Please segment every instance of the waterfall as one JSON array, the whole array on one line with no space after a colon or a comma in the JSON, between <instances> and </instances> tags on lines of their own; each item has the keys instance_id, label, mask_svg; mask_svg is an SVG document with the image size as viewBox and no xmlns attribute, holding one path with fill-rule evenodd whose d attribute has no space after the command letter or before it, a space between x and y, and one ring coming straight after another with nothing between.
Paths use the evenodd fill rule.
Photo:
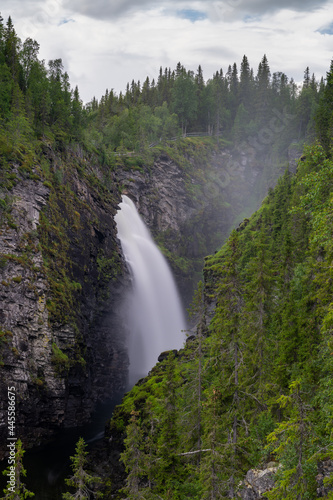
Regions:
<instances>
[{"instance_id":1,"label":"waterfall","mask_svg":"<svg viewBox=\"0 0 333 500\"><path fill-rule=\"evenodd\" d=\"M182 330L187 329L177 289L167 262L153 240L134 204L127 196L123 195L115 219L119 238L124 256L131 274L133 287L126 301L124 311L129 330L128 348L130 364L130 379L135 382L139 378L146 375L155 364L160 353L167 350L178 349L183 345L184 337Z\"/></svg>"}]
</instances>

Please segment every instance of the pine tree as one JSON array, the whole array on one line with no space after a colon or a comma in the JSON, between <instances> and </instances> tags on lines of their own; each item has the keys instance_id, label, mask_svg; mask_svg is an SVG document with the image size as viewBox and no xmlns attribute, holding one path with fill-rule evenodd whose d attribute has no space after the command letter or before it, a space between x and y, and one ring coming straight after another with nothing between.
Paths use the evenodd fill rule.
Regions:
<instances>
[{"instance_id":1,"label":"pine tree","mask_svg":"<svg viewBox=\"0 0 333 500\"><path fill-rule=\"evenodd\" d=\"M266 55L264 55L259 65L256 80L257 87L256 98L256 114L257 120L260 126L265 125L269 117L267 112L269 108L270 104L270 70L268 62Z\"/></svg>"},{"instance_id":2,"label":"pine tree","mask_svg":"<svg viewBox=\"0 0 333 500\"><path fill-rule=\"evenodd\" d=\"M310 72L309 67L307 67L304 72L303 88L308 88L310 85Z\"/></svg>"},{"instance_id":3,"label":"pine tree","mask_svg":"<svg viewBox=\"0 0 333 500\"><path fill-rule=\"evenodd\" d=\"M195 76L196 96L198 104L197 119L197 130L205 130L207 123L207 112L206 99L205 84L201 65L199 65Z\"/></svg>"},{"instance_id":4,"label":"pine tree","mask_svg":"<svg viewBox=\"0 0 333 500\"><path fill-rule=\"evenodd\" d=\"M141 97L142 103L146 105L151 105L150 92L150 81L148 75L147 77L144 83L143 82Z\"/></svg>"},{"instance_id":5,"label":"pine tree","mask_svg":"<svg viewBox=\"0 0 333 500\"><path fill-rule=\"evenodd\" d=\"M201 500L215 500L221 498L226 498L229 487L229 470L226 472L227 463L226 456L228 452L226 449L230 447L225 445L225 437L223 431L223 423L221 417L222 410L221 407L221 391L223 391L223 385L219 388L212 386L205 393L205 400L202 407L204 429L203 442L204 453L203 451L199 470L202 487L202 491Z\"/></svg>"},{"instance_id":6,"label":"pine tree","mask_svg":"<svg viewBox=\"0 0 333 500\"><path fill-rule=\"evenodd\" d=\"M229 97L230 99L230 105L229 103L231 115L232 121L235 118L237 111L239 96L239 85L238 70L236 62L235 64L234 62L231 72L228 70L229 85L230 93Z\"/></svg>"},{"instance_id":7,"label":"pine tree","mask_svg":"<svg viewBox=\"0 0 333 500\"><path fill-rule=\"evenodd\" d=\"M76 86L74 91L73 94L73 98L71 104L72 113L71 111L72 121L72 126L73 132L76 138L79 139L80 137L81 130L83 123L83 109L82 102L80 98L78 87Z\"/></svg>"},{"instance_id":8,"label":"pine tree","mask_svg":"<svg viewBox=\"0 0 333 500\"><path fill-rule=\"evenodd\" d=\"M4 49L5 39L4 41L5 28L3 22L4 20L0 13L0 67L5 61L5 53Z\"/></svg>"},{"instance_id":9,"label":"pine tree","mask_svg":"<svg viewBox=\"0 0 333 500\"><path fill-rule=\"evenodd\" d=\"M229 402L223 417L227 423L228 434L225 438L229 444L225 447L225 473L229 475L229 493L232 499L235 495L236 477L238 471L239 427L242 420L240 385L240 370L243 362L241 352L242 347L241 328L242 303L243 305L242 288L238 267L238 259L240 255L238 232L233 231L230 236L225 248L218 291L218 299L215 316L212 323L217 342L214 346L214 351L219 345L220 355L219 369L221 373L221 379L224 387L221 397Z\"/></svg>"},{"instance_id":10,"label":"pine tree","mask_svg":"<svg viewBox=\"0 0 333 500\"><path fill-rule=\"evenodd\" d=\"M278 500L282 498L286 500L302 500L305 498L314 498L316 491L316 483L315 478L317 471L315 459L311 461L314 449L311 445L311 414L312 407L305 403L301 380L291 382L288 396L282 395L277 399L277 403L284 409L286 414L284 420L278 424L275 430L267 437L268 445L270 449L274 448L274 452L281 463L282 461L282 470L276 486L266 496L271 500Z\"/></svg>"},{"instance_id":11,"label":"pine tree","mask_svg":"<svg viewBox=\"0 0 333 500\"><path fill-rule=\"evenodd\" d=\"M38 62L32 65L29 75L28 89L34 116L34 123L37 134L44 134L49 124L49 120L51 109L50 85L47 76L47 71L44 63Z\"/></svg>"},{"instance_id":12,"label":"pine tree","mask_svg":"<svg viewBox=\"0 0 333 500\"><path fill-rule=\"evenodd\" d=\"M267 227L271 221L267 222L263 216L261 222L261 227L257 229L252 251L253 255L245 269L244 301L245 301L242 318L242 336L245 346L243 354L245 372L243 376L243 393L247 400L247 404L251 409L256 408L260 410L266 407L267 394L265 392L265 386L270 377L271 365L266 361L274 359L274 344L270 339L267 330L267 326L269 315L270 298L273 269L271 253L269 247L269 234Z\"/></svg>"},{"instance_id":13,"label":"pine tree","mask_svg":"<svg viewBox=\"0 0 333 500\"><path fill-rule=\"evenodd\" d=\"M12 91L14 85L13 80L8 67L7 64L2 64L0 67L0 121L6 122L9 118L11 113Z\"/></svg>"},{"instance_id":14,"label":"pine tree","mask_svg":"<svg viewBox=\"0 0 333 500\"><path fill-rule=\"evenodd\" d=\"M323 90L323 85L321 85L320 94L320 98L318 110L316 114L316 126L318 135L322 145L327 153L330 153L330 149L332 144L333 118L333 59L332 59L329 72L327 72L326 84Z\"/></svg>"},{"instance_id":15,"label":"pine tree","mask_svg":"<svg viewBox=\"0 0 333 500\"><path fill-rule=\"evenodd\" d=\"M11 72L12 78L20 84L22 83L20 80L21 72L21 68L19 62L19 54L21 46L21 41L17 35L15 31L13 23L10 16L7 21L6 26L4 32L4 49L5 61L7 65Z\"/></svg>"},{"instance_id":16,"label":"pine tree","mask_svg":"<svg viewBox=\"0 0 333 500\"><path fill-rule=\"evenodd\" d=\"M228 88L228 84L227 79L224 78L222 68L220 71L215 73L212 80L208 81L207 88L208 98L207 100L210 104L210 114L212 126L214 129L216 135L220 134L221 129L226 130L229 128L230 122L229 124L230 113L227 108Z\"/></svg>"},{"instance_id":17,"label":"pine tree","mask_svg":"<svg viewBox=\"0 0 333 500\"><path fill-rule=\"evenodd\" d=\"M178 385L175 370L176 365L173 353L170 354L166 362L162 393L164 408L164 412L161 418L158 445L158 454L159 460L157 464L158 469L156 479L158 486L167 492L166 498L172 498L172 483L182 476L182 467L179 452L179 446L180 442L178 418L177 397L176 389Z\"/></svg>"},{"instance_id":18,"label":"pine tree","mask_svg":"<svg viewBox=\"0 0 333 500\"><path fill-rule=\"evenodd\" d=\"M178 70L181 72L176 77L172 92L172 106L174 111L179 117L182 129L182 133L186 136L187 128L196 117L197 109L197 98L193 74L191 72L187 73L184 68Z\"/></svg>"}]
</instances>

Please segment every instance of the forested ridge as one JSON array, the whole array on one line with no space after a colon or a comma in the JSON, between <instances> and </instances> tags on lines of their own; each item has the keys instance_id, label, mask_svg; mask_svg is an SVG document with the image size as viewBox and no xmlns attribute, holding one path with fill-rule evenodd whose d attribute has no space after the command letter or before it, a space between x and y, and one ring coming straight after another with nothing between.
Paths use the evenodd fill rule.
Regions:
<instances>
[{"instance_id":1,"label":"forested ridge","mask_svg":"<svg viewBox=\"0 0 333 500\"><path fill-rule=\"evenodd\" d=\"M64 165L51 171L45 160L45 146L60 154L78 148L99 161L104 177L104 185L80 164L79 174L88 177L95 190L105 196L121 188L112 184L109 173L121 168L138 168L145 162L151 162L152 143L167 145L169 139L191 132L203 132L226 139L230 147L246 143L256 148L274 148L277 154L285 153L292 137L298 145L308 141L295 175L288 171L270 191L257 212L233 231L227 242L216 254L205 259L203 283L199 283L191 311L197 325L196 336L189 339L183 350L154 367L149 377L138 384L125 397L111 421L111 432L123 441L121 460L126 473L123 489L115 493L115 482L104 481L99 487L106 499L115 494L119 498L209 499L239 497L246 472L252 468L265 469L270 463L276 471L274 487L264 495L269 499L317 499L318 463L332 459L332 349L332 211L333 163L331 149L333 117L333 62L325 80L317 81L307 67L300 87L280 71L272 75L265 55L254 73L245 55L238 70L236 63L205 81L200 66L195 73L178 64L175 70L161 69L156 81L133 82L119 95L109 89L101 99L82 104L78 88L72 89L61 59L45 62L38 59L39 44L31 39L19 40L10 17L6 23L0 20L0 220L15 230L11 217L11 189L23 178L43 180L55 198L60 192L65 205L75 198L66 184L73 166ZM62 304L73 304L78 285L59 275L54 278L55 294L62 297L49 311L57 322L62 313ZM55 210L52 224L39 229L42 236L56 231L59 221ZM279 131L271 126L273 117L280 117ZM50 237L52 253L56 253L58 240ZM134 158L113 154L134 152L138 154ZM333 498L328 479L326 498ZM1 329L1 342L7 342ZM113 476L110 466L105 475Z\"/></svg>"},{"instance_id":2,"label":"forested ridge","mask_svg":"<svg viewBox=\"0 0 333 500\"><path fill-rule=\"evenodd\" d=\"M187 132L204 132L214 135L222 135L226 139L239 143L258 133L262 128L268 125L275 112L287 112L296 117L291 134L296 141L314 136L314 117L325 87L324 78L318 82L307 66L304 72L304 82L299 86L283 72L271 72L266 54L261 60L256 71L252 69L245 54L238 69L237 62L229 66L225 72L220 68L210 79L205 80L200 64L196 72L187 69L179 62L175 69L161 67L156 80L147 78L143 83L133 81L118 95L111 88L98 100L94 96L90 102L83 104L77 87L73 90L61 59L46 61L38 59L39 43L28 37L23 43L16 33L11 17L5 22L0 18L0 50L1 84L0 107L2 143L5 137L16 146L31 143L33 139L43 139L59 145L79 140L88 150L94 150L104 162L109 162L111 167L116 166L110 152L132 150L143 152L153 141L162 141ZM326 126L324 112L319 126ZM280 135L287 135L286 129ZM283 136L280 142L283 147Z\"/></svg>"}]
</instances>

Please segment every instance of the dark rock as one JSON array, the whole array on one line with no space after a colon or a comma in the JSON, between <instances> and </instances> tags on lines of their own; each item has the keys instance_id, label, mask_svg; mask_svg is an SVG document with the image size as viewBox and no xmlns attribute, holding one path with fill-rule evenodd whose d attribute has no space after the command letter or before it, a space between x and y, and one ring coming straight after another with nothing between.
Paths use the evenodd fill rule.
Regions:
<instances>
[{"instance_id":1,"label":"dark rock","mask_svg":"<svg viewBox=\"0 0 333 500\"><path fill-rule=\"evenodd\" d=\"M44 186L42 182L21 178L11 192L13 203L11 215L16 228L3 224L0 234L0 253L5 256L0 267L0 295L1 299L0 328L6 335L7 343L2 345L0 356L2 362L0 392L0 421L5 423L8 399L7 387L16 386L16 399L17 437L23 438L25 448L41 440L62 427L70 427L87 422L97 402L112 398L114 394L126 388L128 361L126 346L126 336L120 315L123 292L128 283L126 267L119 257L120 251L114 219L117 199L113 202L111 197L102 200L89 184L74 171L68 181L71 189L81 201L78 227L68 227L69 245L67 253L72 279L81 285L81 291L74 306L77 310L76 328L71 324L51 323L47 302L52 299L39 241L40 214L43 207L49 207L49 188ZM64 353L79 350L82 363L75 363L66 371L60 373L53 361L54 354L52 347L54 341ZM113 263L115 254L117 258L118 274L107 280L100 276L98 265L99 255ZM6 444L7 427L3 424L0 428L0 444ZM22 258L27 242L30 238L29 263ZM66 220L66 211L59 201L58 210ZM5 446L0 451L0 458L6 450Z\"/></svg>"},{"instance_id":2,"label":"dark rock","mask_svg":"<svg viewBox=\"0 0 333 500\"><path fill-rule=\"evenodd\" d=\"M327 480L328 478L333 479L333 460L328 459L318 463L318 475L316 476L316 480L318 484L317 490L317 494L318 498L327 497L328 494L333 491L333 485L324 485L325 478Z\"/></svg>"},{"instance_id":3,"label":"dark rock","mask_svg":"<svg viewBox=\"0 0 333 500\"><path fill-rule=\"evenodd\" d=\"M165 351L161 353L158 357L158 362L162 362L168 358L171 353L173 353L176 358L178 354L178 351L176 350L168 350L170 351Z\"/></svg>"},{"instance_id":4,"label":"dark rock","mask_svg":"<svg viewBox=\"0 0 333 500\"><path fill-rule=\"evenodd\" d=\"M298 143L296 142L295 142L290 145L288 149L288 153L289 171L292 173L296 173L299 160L300 161L304 161L302 155L301 157L303 148L304 147L300 147Z\"/></svg>"},{"instance_id":5,"label":"dark rock","mask_svg":"<svg viewBox=\"0 0 333 500\"><path fill-rule=\"evenodd\" d=\"M246 475L245 479L242 483L240 488L238 492L238 497L244 500L257 500L265 498L264 494L269 491L274 487L274 477L278 467L270 467L263 470L253 469L249 470Z\"/></svg>"}]
</instances>

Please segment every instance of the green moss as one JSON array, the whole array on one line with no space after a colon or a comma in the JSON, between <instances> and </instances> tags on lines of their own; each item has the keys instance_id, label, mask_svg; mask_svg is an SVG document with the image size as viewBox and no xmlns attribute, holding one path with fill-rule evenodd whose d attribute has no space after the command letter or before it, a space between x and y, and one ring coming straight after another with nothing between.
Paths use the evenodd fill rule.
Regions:
<instances>
[{"instance_id":1,"label":"green moss","mask_svg":"<svg viewBox=\"0 0 333 500\"><path fill-rule=\"evenodd\" d=\"M116 280L117 276L121 273L121 269L119 260L113 256L109 258L105 256L103 251L101 249L97 258L98 280L108 282L111 280Z\"/></svg>"},{"instance_id":2,"label":"green moss","mask_svg":"<svg viewBox=\"0 0 333 500\"><path fill-rule=\"evenodd\" d=\"M4 343L8 343L9 339L12 338L13 335L11 331L9 330L4 330L0 329L0 344Z\"/></svg>"},{"instance_id":3,"label":"green moss","mask_svg":"<svg viewBox=\"0 0 333 500\"><path fill-rule=\"evenodd\" d=\"M71 364L70 360L67 354L66 354L59 348L55 342L53 342L52 345L52 361L54 364L59 374L63 374L65 371L65 373L69 371Z\"/></svg>"},{"instance_id":4,"label":"green moss","mask_svg":"<svg viewBox=\"0 0 333 500\"><path fill-rule=\"evenodd\" d=\"M180 256L172 252L164 246L164 245L161 241L160 242L161 238L159 238L159 242L158 244L159 248L163 254L167 259L171 265L173 269L177 269L186 274L190 273L191 270L193 270L193 261L189 258L182 256ZM168 239L167 236L166 239Z\"/></svg>"},{"instance_id":5,"label":"green moss","mask_svg":"<svg viewBox=\"0 0 333 500\"><path fill-rule=\"evenodd\" d=\"M0 366L4 366L3 355L5 347L10 341L12 339L13 335L11 331L7 329L4 329L0 328Z\"/></svg>"}]
</instances>

